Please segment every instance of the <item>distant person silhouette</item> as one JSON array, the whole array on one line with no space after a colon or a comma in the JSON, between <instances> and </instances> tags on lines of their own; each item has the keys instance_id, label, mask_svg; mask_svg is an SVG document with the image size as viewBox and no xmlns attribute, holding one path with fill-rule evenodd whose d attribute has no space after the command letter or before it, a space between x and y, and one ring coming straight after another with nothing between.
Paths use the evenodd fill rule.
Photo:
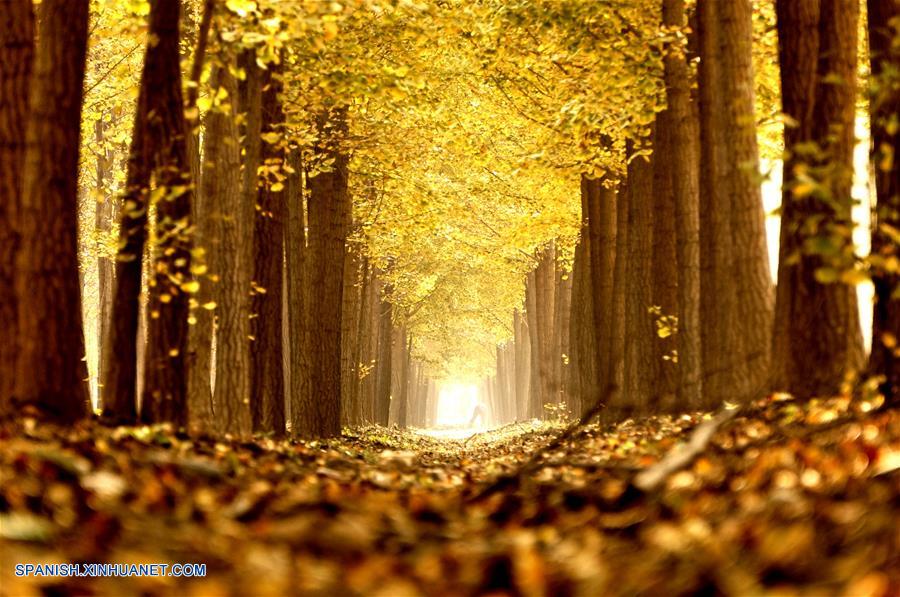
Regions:
<instances>
[{"instance_id":1,"label":"distant person silhouette","mask_svg":"<svg viewBox=\"0 0 900 597\"><path fill-rule=\"evenodd\" d=\"M479 427L484 426L485 422L485 410L482 404L479 401L474 408L471 418L470 417L469 427L475 427L477 421Z\"/></svg>"}]
</instances>

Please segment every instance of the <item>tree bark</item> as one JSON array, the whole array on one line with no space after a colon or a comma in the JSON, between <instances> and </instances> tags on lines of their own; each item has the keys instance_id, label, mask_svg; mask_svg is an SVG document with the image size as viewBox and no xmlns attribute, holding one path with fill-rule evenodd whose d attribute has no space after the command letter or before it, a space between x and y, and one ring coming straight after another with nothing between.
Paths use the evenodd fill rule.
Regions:
<instances>
[{"instance_id":1,"label":"tree bark","mask_svg":"<svg viewBox=\"0 0 900 597\"><path fill-rule=\"evenodd\" d=\"M387 286L381 285L378 302L378 344L376 361L376 394L375 419L378 424L386 426L389 424L389 417L391 397L392 363L392 343L393 339L392 312L392 305L387 299L391 289Z\"/></svg>"},{"instance_id":2,"label":"tree bark","mask_svg":"<svg viewBox=\"0 0 900 597\"><path fill-rule=\"evenodd\" d=\"M398 405L397 412L397 424L399 428L404 429L408 426L409 404L410 376L412 363L411 356L412 338L407 329L404 325L400 338L402 347L399 353L401 361L401 369L399 379Z\"/></svg>"},{"instance_id":3,"label":"tree bark","mask_svg":"<svg viewBox=\"0 0 900 597\"><path fill-rule=\"evenodd\" d=\"M102 117L95 123L95 139L102 149L97 158L96 169L96 189L103 194L103 200L97 202L95 210L95 231L105 239L110 233L113 221L117 218L117 202L114 196L106 191L107 182L110 177L114 159L113 152L103 148L105 127ZM102 354L102 342L108 337L113 300L115 261L106 254L100 254L97 259L98 279L98 304L97 325L100 353ZM104 379L103 360L101 357L98 364L98 380ZM102 386L98 388L98 406L103 409L103 393Z\"/></svg>"},{"instance_id":4,"label":"tree bark","mask_svg":"<svg viewBox=\"0 0 900 597\"><path fill-rule=\"evenodd\" d=\"M364 256L362 270L361 305L358 311L357 336L357 363L358 373L356 381L356 390L360 406L359 423L371 424L374 420L375 389L375 372L373 368L377 350L377 323L375 319L377 308L376 281L372 264L368 258Z\"/></svg>"},{"instance_id":5,"label":"tree bark","mask_svg":"<svg viewBox=\"0 0 900 597\"><path fill-rule=\"evenodd\" d=\"M532 345L526 317L522 312L517 310L514 314L515 374L515 386L516 420L527 420L530 416L529 406L530 402L531 370L531 355Z\"/></svg>"},{"instance_id":6,"label":"tree bark","mask_svg":"<svg viewBox=\"0 0 900 597\"><path fill-rule=\"evenodd\" d=\"M568 355L570 351L570 324L573 280L571 272L565 272L560 264L556 265L556 296L553 328L555 361L554 366L554 379L555 393L553 402L558 405L564 405L565 398L567 391ZM502 404L504 397L503 392L498 392L498 403ZM497 379L502 380L501 375L498 370ZM502 385L498 382L498 388L502 389Z\"/></svg>"},{"instance_id":7,"label":"tree bark","mask_svg":"<svg viewBox=\"0 0 900 597\"><path fill-rule=\"evenodd\" d=\"M305 335L307 331L306 318L307 301L306 296L307 282L304 264L307 256L302 167L299 148L293 148L288 158L292 173L288 173L287 198L287 225L285 231L288 301L290 376L289 399L291 414L291 428L293 433L299 423L300 411L303 407L304 384L308 383L309 376L308 357L309 343Z\"/></svg>"},{"instance_id":8,"label":"tree bark","mask_svg":"<svg viewBox=\"0 0 900 597\"><path fill-rule=\"evenodd\" d=\"M611 308L611 327L609 333L610 342L608 351L610 355L609 370L605 375L608 382L618 388L624 388L624 383L626 348L626 289L628 269L628 213L631 194L626 177L617 195L616 202L616 236L615 259L613 277L613 290Z\"/></svg>"},{"instance_id":9,"label":"tree bark","mask_svg":"<svg viewBox=\"0 0 900 597\"><path fill-rule=\"evenodd\" d=\"M580 194L582 219L581 236L576 252L573 273L578 290L573 289L571 342L573 349L573 360L569 365L574 369L572 378L573 388L570 408L573 413L580 415L583 411L599 393L600 384L597 357L597 329L594 316L594 295L592 277L592 254L589 227L591 183L586 177L582 177Z\"/></svg>"},{"instance_id":10,"label":"tree bark","mask_svg":"<svg viewBox=\"0 0 900 597\"><path fill-rule=\"evenodd\" d=\"M262 180L258 181L257 209L254 221L254 291L252 295L251 344L251 407L254 431L270 433L280 436L285 432L285 405L283 351L283 285L285 194L283 189L285 176L285 143L281 136L285 118L280 98L283 88L281 64L272 64L263 72L261 108L261 131L264 141L261 146L261 160ZM279 140L271 142L265 138L269 135L277 135Z\"/></svg>"},{"instance_id":11,"label":"tree bark","mask_svg":"<svg viewBox=\"0 0 900 597\"><path fill-rule=\"evenodd\" d=\"M78 168L83 87L88 31L88 0L46 0L40 5L38 45L35 54L25 138L25 149L21 164L24 178L17 217L19 236L15 265L15 286L18 326L18 351L14 379L16 399L38 406L60 421L72 421L86 414L89 399L84 344L78 262Z\"/></svg>"},{"instance_id":12,"label":"tree bark","mask_svg":"<svg viewBox=\"0 0 900 597\"><path fill-rule=\"evenodd\" d=\"M358 350L359 346L358 329L361 305L360 268L361 263L358 247L352 246L344 253L343 274L341 337L341 373L342 421L344 425L357 425L361 417L361 406L358 393Z\"/></svg>"},{"instance_id":13,"label":"tree bark","mask_svg":"<svg viewBox=\"0 0 900 597\"><path fill-rule=\"evenodd\" d=\"M194 224L193 241L196 248L195 255L208 255L213 231L208 197L204 195L200 160L199 115L197 104L201 76L206 53L216 0L204 0L202 16L195 36L191 27L187 27L188 37L191 41L196 37L185 108L187 134L185 138L192 179L196 190L192 207L192 216ZM193 308L189 318L187 371L188 375L187 426L192 432L208 433L214 430L212 397L212 373L214 313L206 308ZM207 304L213 299L214 291L201 268L191 273L200 286L195 298L199 305Z\"/></svg>"},{"instance_id":14,"label":"tree bark","mask_svg":"<svg viewBox=\"0 0 900 597\"><path fill-rule=\"evenodd\" d=\"M656 217L654 213L654 157L633 156L633 148L629 145L629 162L627 174L628 210L628 275L626 285L626 349L624 387L625 404L620 402L619 408L641 410L648 407L655 392L661 366L665 364L658 357L657 347L658 337L650 310L654 303L654 241Z\"/></svg>"},{"instance_id":15,"label":"tree bark","mask_svg":"<svg viewBox=\"0 0 900 597\"><path fill-rule=\"evenodd\" d=\"M305 437L332 437L341 433L341 332L344 252L351 214L351 206L348 188L348 158L345 152L335 145L343 139L326 138L329 130L341 138L346 132L346 114L339 109L319 118L319 131L323 138L317 148L318 152L332 161L332 171L319 173L309 179L310 194L308 201L310 240L310 289L309 332L310 346L318 347L312 353L311 382L304 400L300 423L296 432Z\"/></svg>"},{"instance_id":16,"label":"tree bark","mask_svg":"<svg viewBox=\"0 0 900 597\"><path fill-rule=\"evenodd\" d=\"M858 5L854 0L778 0L777 8L783 111L795 121L795 126L785 126L785 146L788 156L784 166L781 235L772 360L775 389L790 392L801 398L838 393L846 376L862 368L864 355L855 288L841 283L821 283L816 277L816 271L827 264L822 254L814 254L806 248L816 235L828 235L851 229L851 188L853 164ZM798 175L805 171L818 180L821 189L808 193L798 186ZM812 237L808 231L810 217L819 222ZM814 144L824 153L817 156L809 149Z\"/></svg>"},{"instance_id":17,"label":"tree bark","mask_svg":"<svg viewBox=\"0 0 900 597\"><path fill-rule=\"evenodd\" d=\"M538 317L538 301L536 287L536 279L537 275L536 270L528 274L526 281L525 315L530 347L529 390L527 408L527 418L542 418L543 393L544 389L541 380L541 364L544 357L543 350L540 340L540 329Z\"/></svg>"},{"instance_id":18,"label":"tree bark","mask_svg":"<svg viewBox=\"0 0 900 597\"><path fill-rule=\"evenodd\" d=\"M208 247L211 271L221 277L213 292L216 305L216 383L214 388L215 420L219 430L237 437L248 437L252 429L250 406L250 287L251 281L254 204L242 190L241 163L238 129L235 119L240 110L238 84L227 67L215 69L211 77L212 88L223 88L231 99L228 113L222 108L210 111L206 118L203 187L202 193L207 202L212 235ZM248 79L252 79L254 73L247 73Z\"/></svg>"},{"instance_id":19,"label":"tree bark","mask_svg":"<svg viewBox=\"0 0 900 597\"><path fill-rule=\"evenodd\" d=\"M609 384L608 375L611 369L612 357L610 353L613 324L613 285L616 254L616 206L619 182L605 175L602 179L588 179L586 185L588 201L588 228L589 234L591 287L593 295L593 315L595 339L596 386L590 389L596 394L583 396L585 406L592 404L601 388Z\"/></svg>"},{"instance_id":20,"label":"tree bark","mask_svg":"<svg viewBox=\"0 0 900 597\"><path fill-rule=\"evenodd\" d=\"M26 125L28 121L28 99L34 50L34 21L32 0L6 0L0 4L0 64L4 65L0 78L0 325L7 335L7 340L0 344L0 415L13 413L11 401L14 391L16 361L19 341L15 284L16 271L15 262L18 248L22 186L22 172L26 148Z\"/></svg>"},{"instance_id":21,"label":"tree bark","mask_svg":"<svg viewBox=\"0 0 900 597\"><path fill-rule=\"evenodd\" d=\"M678 262L676 212L673 175L672 146L672 126L670 110L657 114L654 139L653 182L654 211L653 250L653 306L660 310L654 314L656 331L654 335L656 348L656 358L659 364L658 375L648 406L651 411L671 410L676 407L676 396L678 385L678 338L671 320L677 321L680 310L678 304ZM668 335L661 333L661 329L669 329Z\"/></svg>"},{"instance_id":22,"label":"tree bark","mask_svg":"<svg viewBox=\"0 0 900 597\"><path fill-rule=\"evenodd\" d=\"M900 230L900 134L897 130L896 119L900 111L900 92L897 88L897 71L900 66L900 50L893 44L894 32L888 25L900 18L900 0L868 0L868 29L872 79L875 85L870 102L870 117L873 143L871 156L874 167L877 198L877 205L872 233L872 255L885 260L898 257L898 243L890 237L887 226ZM900 275L876 265L873 280L875 291L875 302L873 314L872 347L869 366L872 373L884 376L883 390L887 399L895 403L900 402L900 290Z\"/></svg>"},{"instance_id":23,"label":"tree bark","mask_svg":"<svg viewBox=\"0 0 900 597\"><path fill-rule=\"evenodd\" d=\"M702 0L698 5L699 41L701 59L699 73L701 128L701 292L704 407L711 407L724 400L750 396L764 386L768 375L774 295L769 268L764 214L760 189L754 106L754 78L752 60L752 6L748 0L729 2Z\"/></svg>"},{"instance_id":24,"label":"tree bark","mask_svg":"<svg viewBox=\"0 0 900 597\"><path fill-rule=\"evenodd\" d=\"M698 72L700 131L700 159L699 182L700 186L701 298L701 339L704 395L707 402L721 401L727 396L733 395L740 355L733 345L729 348L729 339L741 341L736 330L736 317L737 285L731 272L732 258L732 243L731 226L732 198L728 190L729 182L727 176L728 149L725 143L726 104L733 99L724 96L724 79L737 74L723 72L723 46L728 42L724 38L720 12L723 4L721 0L697 0L698 43L700 58Z\"/></svg>"},{"instance_id":25,"label":"tree bark","mask_svg":"<svg viewBox=\"0 0 900 597\"><path fill-rule=\"evenodd\" d=\"M700 279L698 165L697 151L698 133L695 112L691 100L689 73L683 49L671 46L667 48L664 59L666 91L668 103L666 123L671 127L669 151L671 158L670 172L677 230L678 294L678 389L679 407L700 407L702 393L701 378L702 372L700 322ZM663 24L672 27L682 27L685 21L684 0L663 0Z\"/></svg>"},{"instance_id":26,"label":"tree bark","mask_svg":"<svg viewBox=\"0 0 900 597\"><path fill-rule=\"evenodd\" d=\"M194 291L190 286L193 247L191 229L193 194L191 188L191 173L186 144L186 129L179 50L180 30L180 0L156 0L152 5L150 19L150 36L157 43L149 45L145 62L145 72L153 71L152 82L160 83L146 87L149 120L154 121L154 132L150 137L155 157L157 189L165 189L165 195L157 201L156 242L153 248L153 271L150 282L148 309L150 314L147 331L147 344L141 417L147 423L170 421L183 426L187 420L187 351L189 300Z\"/></svg>"},{"instance_id":27,"label":"tree bark","mask_svg":"<svg viewBox=\"0 0 900 597\"><path fill-rule=\"evenodd\" d=\"M539 381L541 387L540 396L540 402L535 402L536 416L542 419L546 417L547 413L545 406L555 403L557 390L555 377L556 361L559 357L555 352L556 347L553 315L555 310L556 270L556 258L555 245L552 243L542 250L538 266L535 273L536 320L538 332L538 340L540 347L540 360L538 365Z\"/></svg>"}]
</instances>

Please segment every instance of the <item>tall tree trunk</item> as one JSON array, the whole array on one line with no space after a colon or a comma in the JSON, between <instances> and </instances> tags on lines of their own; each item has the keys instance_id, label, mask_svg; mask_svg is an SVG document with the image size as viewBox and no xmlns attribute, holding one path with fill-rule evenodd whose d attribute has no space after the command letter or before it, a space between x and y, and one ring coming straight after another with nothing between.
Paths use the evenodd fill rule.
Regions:
<instances>
[{"instance_id":1,"label":"tall tree trunk","mask_svg":"<svg viewBox=\"0 0 900 597\"><path fill-rule=\"evenodd\" d=\"M376 308L375 280L372 265L368 257L364 257L362 267L362 286L360 290L361 301L356 328L357 340L357 349L356 358L358 375L355 380L356 392L360 406L359 419L358 423L371 424L374 420L374 385L375 375L372 368L377 348L377 330L374 320L374 315Z\"/></svg>"},{"instance_id":2,"label":"tall tree trunk","mask_svg":"<svg viewBox=\"0 0 900 597\"><path fill-rule=\"evenodd\" d=\"M654 139L653 182L654 211L653 250L653 294L652 305L660 310L654 314L656 333L656 358L660 364L658 379L654 385L648 406L652 411L675 409L679 375L677 363L678 339L674 332L679 313L678 298L678 262L676 212L673 175L672 121L671 112L667 110L657 115Z\"/></svg>"},{"instance_id":3,"label":"tall tree trunk","mask_svg":"<svg viewBox=\"0 0 900 597\"><path fill-rule=\"evenodd\" d=\"M707 403L719 402L734 394L738 367L742 366L739 352L730 340L743 341L736 329L737 284L731 271L733 251L731 229L732 197L728 191L729 181L727 176L728 148L725 143L727 103L734 100L724 95L724 80L737 74L724 71L722 54L728 41L724 37L720 0L697 0L698 45L700 57L698 72L700 131L700 159L699 182L700 186L701 298L701 339L704 395Z\"/></svg>"},{"instance_id":4,"label":"tall tree trunk","mask_svg":"<svg viewBox=\"0 0 900 597\"><path fill-rule=\"evenodd\" d=\"M412 338L405 326L402 330L400 355L401 361L401 369L399 379L399 384L397 416L397 426L404 430L408 425L409 403L409 393L412 361L411 356Z\"/></svg>"},{"instance_id":5,"label":"tall tree trunk","mask_svg":"<svg viewBox=\"0 0 900 597\"><path fill-rule=\"evenodd\" d=\"M342 340L341 353L341 380L342 416L344 425L359 425L361 414L361 406L358 393L358 328L361 303L360 270L361 261L358 246L352 246L344 253L343 276L341 335Z\"/></svg>"},{"instance_id":6,"label":"tall tree trunk","mask_svg":"<svg viewBox=\"0 0 900 597\"><path fill-rule=\"evenodd\" d=\"M281 138L285 118L280 97L283 90L281 63L270 65L263 73L261 136L265 140L261 147L261 172L254 229L254 281L256 285L252 297L251 335L253 339L251 354L252 370L251 397L254 431L273 433L278 436L285 432L285 405L283 351L283 286L285 195L284 191L286 142ZM277 137L277 141L271 143L271 136Z\"/></svg>"},{"instance_id":7,"label":"tall tree trunk","mask_svg":"<svg viewBox=\"0 0 900 597\"><path fill-rule=\"evenodd\" d=\"M386 426L389 424L389 417L391 397L393 328L392 323L392 304L386 299L390 292L390 287L381 284L378 301L378 340L376 362L376 397L375 420L378 424Z\"/></svg>"},{"instance_id":8,"label":"tall tree trunk","mask_svg":"<svg viewBox=\"0 0 900 597\"><path fill-rule=\"evenodd\" d=\"M698 163L697 153L698 133L695 111L691 101L690 82L686 59L682 48L668 47L664 59L665 82L668 105L666 122L671 126L669 153L671 157L671 179L677 231L678 287L678 389L679 407L700 407L702 393L701 378L702 372L700 318L700 281ZM685 23L684 0L663 0L663 24L671 27L681 28Z\"/></svg>"},{"instance_id":9,"label":"tall tree trunk","mask_svg":"<svg viewBox=\"0 0 900 597\"><path fill-rule=\"evenodd\" d=\"M589 178L582 177L580 194L582 219L581 235L573 270L579 288L577 292L573 289L573 310L571 335L573 350L576 360L570 366L574 368L573 384L577 387L577 391L573 389L573 397L570 407L574 414L580 415L582 411L590 406L600 393L600 383L598 365L598 329L595 323L594 306L595 296L593 286L592 253L589 226L591 194L595 191Z\"/></svg>"},{"instance_id":10,"label":"tall tree trunk","mask_svg":"<svg viewBox=\"0 0 900 597\"><path fill-rule=\"evenodd\" d=\"M145 310L141 297L149 204L150 182L164 133L160 128L160 118L150 120L149 116L159 98L151 89L163 83L162 56L149 43L145 52L145 58L127 165L125 192L122 202L119 232L119 246L116 257L113 303L108 335L101 340L102 382L104 398L103 417L122 424L133 423L137 417L138 362L144 363L145 329L146 320L142 314Z\"/></svg>"},{"instance_id":11,"label":"tall tree trunk","mask_svg":"<svg viewBox=\"0 0 900 597\"><path fill-rule=\"evenodd\" d=\"M148 86L148 115L159 133L155 163L157 188L165 188L166 197L157 202L156 237L148 307L150 311L141 416L145 422L170 421L185 425L187 417L187 350L189 299L194 290L191 285L192 246L191 221L192 202L191 175L185 139L187 130L185 124L179 49L180 31L180 0L156 0L152 5L150 19L150 36L157 43L148 46L145 68L160 76L160 85Z\"/></svg>"},{"instance_id":12,"label":"tall tree trunk","mask_svg":"<svg viewBox=\"0 0 900 597\"><path fill-rule=\"evenodd\" d=\"M251 282L254 203L242 190L241 160L238 130L235 119L240 110L238 85L229 68L215 68L211 78L211 87L224 89L231 100L228 113L222 108L210 111L206 119L202 193L209 208L207 215L212 226L212 234L208 248L212 272L221 278L214 288L216 327L216 381L214 393L217 426L223 432L239 437L247 437L253 428L250 407L251 384L250 361L250 288ZM254 72L247 72L248 86L253 86Z\"/></svg>"},{"instance_id":13,"label":"tall tree trunk","mask_svg":"<svg viewBox=\"0 0 900 597\"><path fill-rule=\"evenodd\" d=\"M872 161L874 165L877 197L877 205L872 233L872 254L882 259L898 258L898 243L889 236L889 226L900 230L900 134L897 129L896 117L900 112L900 92L897 85L900 51L893 42L895 34L889 25L900 20L900 0L868 0L868 26L873 92L870 105L870 117L872 133ZM875 293L870 368L872 372L886 377L883 389L888 399L895 403L900 402L900 289L900 275L877 266L873 278Z\"/></svg>"},{"instance_id":14,"label":"tall tree trunk","mask_svg":"<svg viewBox=\"0 0 900 597\"><path fill-rule=\"evenodd\" d=\"M540 340L540 328L538 318L538 302L536 286L536 269L528 274L526 281L525 315L530 347L529 390L527 408L527 418L542 418L543 389L540 372L542 360L544 356Z\"/></svg>"},{"instance_id":15,"label":"tall tree trunk","mask_svg":"<svg viewBox=\"0 0 900 597\"><path fill-rule=\"evenodd\" d=\"M699 42L701 58L699 73L701 128L701 297L704 406L711 407L727 398L748 397L765 385L768 375L774 295L769 268L764 216L758 172L758 155L754 109L754 80L752 60L752 6L748 0L721 3L710 0L698 2Z\"/></svg>"},{"instance_id":16,"label":"tall tree trunk","mask_svg":"<svg viewBox=\"0 0 900 597\"><path fill-rule=\"evenodd\" d=\"M646 409L655 393L660 368L663 364L657 356L657 332L650 310L654 305L654 230L656 218L654 211L654 166L651 158L633 156L629 143L629 162L627 175L628 209L628 273L626 285L626 333L628 340L626 347L624 390L623 394L627 402L619 407L626 409Z\"/></svg>"},{"instance_id":17,"label":"tall tree trunk","mask_svg":"<svg viewBox=\"0 0 900 597\"><path fill-rule=\"evenodd\" d=\"M553 402L558 405L562 405L567 391L567 361L570 350L570 324L573 280L571 271L566 273L560 264L557 264L556 281L556 296L553 328L554 336L554 352L555 356L554 375L555 394ZM498 393L498 403L501 403L504 397L502 393ZM502 379L499 370L496 378ZM502 382L497 386L502 388Z\"/></svg>"},{"instance_id":18,"label":"tall tree trunk","mask_svg":"<svg viewBox=\"0 0 900 597\"><path fill-rule=\"evenodd\" d=\"M88 30L88 0L46 0L40 5L38 45L35 54L22 166L24 175L18 220L20 235L15 270L19 341L15 379L15 394L20 401L37 405L61 421L71 421L85 415L89 399L84 344L78 264L78 167L82 102Z\"/></svg>"},{"instance_id":19,"label":"tall tree trunk","mask_svg":"<svg viewBox=\"0 0 900 597\"><path fill-rule=\"evenodd\" d=\"M796 124L785 128L785 147L788 154L784 167L781 234L773 352L774 389L788 391L802 398L838 393L846 376L862 368L864 355L855 288L842 283L822 283L817 278L817 270L824 267L844 268L844 262L830 263L837 256L813 254L807 248L814 239L808 232L810 217L819 221L813 236L841 234L841 230L850 230L851 216L856 75L858 3L854 0L777 0L777 9L783 110ZM799 184L802 172L815 178L821 187L811 192ZM822 153L809 151L814 144ZM840 240L851 243L849 236Z\"/></svg>"},{"instance_id":20,"label":"tall tree trunk","mask_svg":"<svg viewBox=\"0 0 900 597\"><path fill-rule=\"evenodd\" d=\"M215 4L215 0L204 0L203 12L196 37L192 28L187 26L188 36L195 45L185 106L186 126L186 150L196 193L192 206L192 216L194 224L193 241L196 248L195 254L208 254L212 233L209 199L204 195L201 178L203 169L200 162L199 113L197 106L200 80L207 47ZM209 433L214 428L211 383L214 316L213 311L203 308L194 308L189 318L187 370L188 374L187 425L191 431ZM201 305L209 304L215 291L204 277L205 272L196 269L192 272L200 287L194 299Z\"/></svg>"},{"instance_id":21,"label":"tall tree trunk","mask_svg":"<svg viewBox=\"0 0 900 597\"><path fill-rule=\"evenodd\" d=\"M559 357L555 352L556 346L554 340L554 323L553 314L555 310L556 270L556 256L555 245L552 243L542 251L538 267L535 271L535 287L538 340L540 346L539 377L539 382L541 386L540 402L534 404L537 409L537 417L543 419L548 414L545 406L555 403L556 391L554 374L556 361Z\"/></svg>"},{"instance_id":22,"label":"tall tree trunk","mask_svg":"<svg viewBox=\"0 0 900 597\"><path fill-rule=\"evenodd\" d=\"M0 345L0 415L11 414L14 410L11 403L14 391L16 357L18 353L19 335L17 331L17 299L15 289L15 263L18 246L22 184L21 174L26 150L26 126L28 119L28 99L34 49L34 24L32 0L6 0L0 4L0 64L4 65L0 77L0 326L8 337Z\"/></svg>"},{"instance_id":23,"label":"tall tree trunk","mask_svg":"<svg viewBox=\"0 0 900 597\"><path fill-rule=\"evenodd\" d=\"M765 216L760 185L758 148L755 121L754 75L752 59L752 4L747 0L723 3L724 40L721 44L725 71L733 75L725 78L724 98L732 98L725 115L726 145L729 149L729 177L733 208L731 214L733 245L736 250L734 276L738 286L736 326L741 338L733 338L729 345L738 348L745 377L736 384L738 398L749 399L768 384L775 295L771 275L765 225Z\"/></svg>"},{"instance_id":24,"label":"tall tree trunk","mask_svg":"<svg viewBox=\"0 0 900 597\"><path fill-rule=\"evenodd\" d=\"M496 360L497 376L496 375L500 407L500 421L505 422L507 417L506 406L506 367L505 358L506 346L502 347L498 344L496 348L496 352L497 356Z\"/></svg>"},{"instance_id":25,"label":"tall tree trunk","mask_svg":"<svg viewBox=\"0 0 900 597\"><path fill-rule=\"evenodd\" d=\"M608 376L611 369L610 339L613 326L613 286L615 263L616 237L616 207L618 182L607 176L600 179L588 179L586 185L588 193L588 228L589 234L591 285L593 296L593 315L595 335L595 355L597 371L597 384L593 390L597 392L610 383ZM597 396L584 396L585 406L592 405Z\"/></svg>"},{"instance_id":26,"label":"tall tree trunk","mask_svg":"<svg viewBox=\"0 0 900 597\"><path fill-rule=\"evenodd\" d=\"M287 199L287 225L285 231L288 301L290 373L289 399L291 414L291 427L293 432L299 424L300 411L303 407L304 384L309 382L309 369L308 340L304 336L307 332L307 326L305 322L307 305L306 294L307 283L304 262L307 256L302 167L299 148L293 148L288 158L292 172L288 172Z\"/></svg>"},{"instance_id":27,"label":"tall tree trunk","mask_svg":"<svg viewBox=\"0 0 900 597\"><path fill-rule=\"evenodd\" d=\"M529 410L530 400L531 374L531 355L532 345L526 317L521 311L517 310L514 314L515 374L515 388L516 420L527 420L531 415Z\"/></svg>"},{"instance_id":28,"label":"tall tree trunk","mask_svg":"<svg viewBox=\"0 0 900 597\"><path fill-rule=\"evenodd\" d=\"M340 435L341 429L341 332L344 252L351 214L351 204L348 189L348 158L345 152L336 146L343 139L323 139L317 150L332 162L332 171L319 173L309 179L310 194L308 201L310 240L310 304L308 321L310 346L318 347L312 354L311 383L304 397L303 412L296 432L305 437L328 437ZM326 117L320 117L319 130L323 138L329 131L343 137L347 128L345 111L339 108Z\"/></svg>"},{"instance_id":29,"label":"tall tree trunk","mask_svg":"<svg viewBox=\"0 0 900 597\"><path fill-rule=\"evenodd\" d=\"M628 263L628 213L631 194L626 177L617 195L616 202L616 236L615 259L613 277L613 290L611 308L611 328L609 332L609 352L610 356L609 369L605 376L608 382L618 388L623 388L624 384L626 349L626 331L625 327L626 309L626 290Z\"/></svg>"},{"instance_id":30,"label":"tall tree trunk","mask_svg":"<svg viewBox=\"0 0 900 597\"><path fill-rule=\"evenodd\" d=\"M102 118L95 123L95 139L101 148L97 158L96 169L96 189L103 194L103 200L97 202L95 210L95 230L105 242L110 233L113 221L117 218L116 200L112 194L106 192L107 186L114 160L114 153L103 147L104 141L105 124ZM97 332L100 353L102 354L102 343L108 334L112 310L115 266L114 261L109 255L102 253L97 258L98 282L98 297ZM104 380L103 361L100 357L98 365L98 380ZM98 390L99 407L102 408L103 391L101 386Z\"/></svg>"}]
</instances>

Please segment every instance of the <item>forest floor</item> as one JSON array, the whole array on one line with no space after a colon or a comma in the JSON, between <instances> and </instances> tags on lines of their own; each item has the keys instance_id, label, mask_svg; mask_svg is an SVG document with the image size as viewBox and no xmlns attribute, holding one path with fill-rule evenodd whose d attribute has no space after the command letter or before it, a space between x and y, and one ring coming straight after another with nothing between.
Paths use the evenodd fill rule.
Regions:
<instances>
[{"instance_id":1,"label":"forest floor","mask_svg":"<svg viewBox=\"0 0 900 597\"><path fill-rule=\"evenodd\" d=\"M66 430L23 417L0 428L0 536L0 593L7 595L73 594L284 595L593 595L694 593L900 595L900 411L883 408L877 400L839 398L800 404L777 394L754 404L720 426L700 455L654 490L637 490L635 475L658 461L711 415L699 413L653 417L585 428L557 449L543 453L526 475L508 476L563 430L561 424L517 424L461 440L373 427L345 433L342 439L322 442L273 441L233 442L186 438L161 427L107 428L90 421ZM16 577L15 563L204 563L206 577ZM482 489L503 476L508 480L486 496Z\"/></svg>"}]
</instances>

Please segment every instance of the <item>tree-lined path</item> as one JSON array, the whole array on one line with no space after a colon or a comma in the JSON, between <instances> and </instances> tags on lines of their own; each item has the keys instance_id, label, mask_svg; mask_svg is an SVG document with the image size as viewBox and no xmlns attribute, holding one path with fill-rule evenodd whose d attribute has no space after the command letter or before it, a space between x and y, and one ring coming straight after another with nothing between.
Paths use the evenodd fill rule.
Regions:
<instances>
[{"instance_id":1,"label":"tree-lined path","mask_svg":"<svg viewBox=\"0 0 900 597\"><path fill-rule=\"evenodd\" d=\"M0 473L1 592L53 591L110 593L595 594L711 591L738 595L792 587L827 593L886 595L900 591L897 472L900 467L900 165L900 0L0 0L0 329ZM11 569L20 552L37 561L208 561L206 581L95 581L16 577Z\"/></svg>"}]
</instances>

